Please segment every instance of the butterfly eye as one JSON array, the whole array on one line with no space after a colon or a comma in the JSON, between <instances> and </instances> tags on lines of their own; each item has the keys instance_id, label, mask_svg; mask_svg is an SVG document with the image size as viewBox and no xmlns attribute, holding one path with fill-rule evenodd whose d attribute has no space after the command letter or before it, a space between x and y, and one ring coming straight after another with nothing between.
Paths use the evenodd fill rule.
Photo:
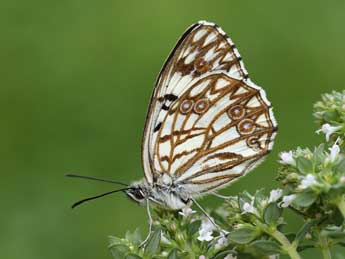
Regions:
<instances>
[{"instance_id":1,"label":"butterfly eye","mask_svg":"<svg viewBox=\"0 0 345 259\"><path fill-rule=\"evenodd\" d=\"M181 113L185 114L190 112L193 108L194 102L191 100L185 100L181 103L180 108Z\"/></svg>"},{"instance_id":2,"label":"butterfly eye","mask_svg":"<svg viewBox=\"0 0 345 259\"><path fill-rule=\"evenodd\" d=\"M229 115L231 119L236 120L240 119L244 117L246 112L245 111L244 107L240 105L237 105L233 107L228 110L228 115Z\"/></svg>"},{"instance_id":3,"label":"butterfly eye","mask_svg":"<svg viewBox=\"0 0 345 259\"><path fill-rule=\"evenodd\" d=\"M139 200L141 200L145 198L145 197L141 190L140 189L136 189L133 194L134 194L135 197Z\"/></svg>"},{"instance_id":4,"label":"butterfly eye","mask_svg":"<svg viewBox=\"0 0 345 259\"><path fill-rule=\"evenodd\" d=\"M209 105L209 100L205 98L203 99L201 99L196 102L194 106L194 111L199 114L203 113L204 112L208 109Z\"/></svg>"},{"instance_id":5,"label":"butterfly eye","mask_svg":"<svg viewBox=\"0 0 345 259\"><path fill-rule=\"evenodd\" d=\"M211 69L211 65L206 61L204 59L199 57L199 58L196 59L194 63L194 66L198 73L202 74L210 70Z\"/></svg>"},{"instance_id":6,"label":"butterfly eye","mask_svg":"<svg viewBox=\"0 0 345 259\"><path fill-rule=\"evenodd\" d=\"M237 127L240 134L246 135L250 134L254 132L256 128L253 121L249 119L244 119L239 123Z\"/></svg>"}]
</instances>

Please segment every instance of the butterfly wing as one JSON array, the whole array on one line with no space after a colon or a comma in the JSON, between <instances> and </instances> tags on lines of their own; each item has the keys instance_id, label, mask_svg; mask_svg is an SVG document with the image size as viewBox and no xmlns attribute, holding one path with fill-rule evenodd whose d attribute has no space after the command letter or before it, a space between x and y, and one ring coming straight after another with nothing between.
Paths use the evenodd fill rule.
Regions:
<instances>
[{"instance_id":1,"label":"butterfly wing","mask_svg":"<svg viewBox=\"0 0 345 259\"><path fill-rule=\"evenodd\" d=\"M182 37L166 62L158 78L151 100L146 122L142 147L142 156L146 179L150 183L155 182L161 174L169 174L175 181L198 192L203 192L224 184L244 173L269 151L273 138L273 134L276 124L268 101L263 90L255 85L249 80L240 56L233 43L218 26L207 22L199 22L188 29ZM231 117L231 112L240 112L241 117ZM248 122L252 127L248 132Z\"/></svg>"},{"instance_id":2,"label":"butterfly wing","mask_svg":"<svg viewBox=\"0 0 345 259\"><path fill-rule=\"evenodd\" d=\"M223 73L213 73L201 79L189 88L170 109L159 132L155 148L155 169L160 172L167 172L175 179L175 183L197 194L216 189L243 175L259 163L264 156L272 149L273 141L277 127L270 105L265 98L261 89L249 82L232 78Z\"/></svg>"}]
</instances>

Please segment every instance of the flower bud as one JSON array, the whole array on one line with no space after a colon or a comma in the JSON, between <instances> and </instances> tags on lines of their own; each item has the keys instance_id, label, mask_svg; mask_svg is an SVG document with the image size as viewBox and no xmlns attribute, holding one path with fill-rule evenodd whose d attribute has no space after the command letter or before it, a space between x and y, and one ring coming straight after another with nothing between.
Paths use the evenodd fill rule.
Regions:
<instances>
[{"instance_id":1,"label":"flower bud","mask_svg":"<svg viewBox=\"0 0 345 259\"><path fill-rule=\"evenodd\" d=\"M297 173L292 173L288 174L286 178L288 182L294 182L298 181L299 177Z\"/></svg>"},{"instance_id":2,"label":"flower bud","mask_svg":"<svg viewBox=\"0 0 345 259\"><path fill-rule=\"evenodd\" d=\"M184 237L182 233L177 233L176 236L176 240L179 242L184 242L184 240L185 242Z\"/></svg>"}]
</instances>

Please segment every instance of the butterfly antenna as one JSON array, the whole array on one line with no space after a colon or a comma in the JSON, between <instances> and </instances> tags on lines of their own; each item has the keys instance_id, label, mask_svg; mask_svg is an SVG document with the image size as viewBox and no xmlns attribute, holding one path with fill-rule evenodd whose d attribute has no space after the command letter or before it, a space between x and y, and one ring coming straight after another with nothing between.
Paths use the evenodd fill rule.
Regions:
<instances>
[{"instance_id":1,"label":"butterfly antenna","mask_svg":"<svg viewBox=\"0 0 345 259\"><path fill-rule=\"evenodd\" d=\"M78 178L90 180L105 182L117 184L128 187L130 185L120 182L107 179L103 179L87 176L80 175L74 174L67 174L64 176L74 178Z\"/></svg>"},{"instance_id":2,"label":"butterfly antenna","mask_svg":"<svg viewBox=\"0 0 345 259\"><path fill-rule=\"evenodd\" d=\"M103 197L109 195L113 193L120 192L122 192L129 189L130 188L124 188L122 189L115 190L108 192L104 193L96 196L94 196L87 198L81 200L73 204L71 207L73 209L78 206L81 205L81 204L89 201L92 200Z\"/></svg>"}]
</instances>

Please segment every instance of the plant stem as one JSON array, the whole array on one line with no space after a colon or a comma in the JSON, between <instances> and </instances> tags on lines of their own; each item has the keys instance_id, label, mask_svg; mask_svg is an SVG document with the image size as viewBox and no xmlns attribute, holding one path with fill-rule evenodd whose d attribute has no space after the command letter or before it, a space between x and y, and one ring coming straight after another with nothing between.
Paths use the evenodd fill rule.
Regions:
<instances>
[{"instance_id":1,"label":"plant stem","mask_svg":"<svg viewBox=\"0 0 345 259\"><path fill-rule=\"evenodd\" d=\"M275 229L274 231L270 231L269 234L277 240L282 246L282 247L288 254L292 259L301 259L300 255L297 253L296 246L290 243L290 242L283 233L282 233Z\"/></svg>"},{"instance_id":2,"label":"plant stem","mask_svg":"<svg viewBox=\"0 0 345 259\"><path fill-rule=\"evenodd\" d=\"M345 219L345 201L344 196L341 196L336 204L339 210L342 214L344 219Z\"/></svg>"},{"instance_id":3,"label":"plant stem","mask_svg":"<svg viewBox=\"0 0 345 259\"><path fill-rule=\"evenodd\" d=\"M331 259L332 257L331 258L331 253L330 251L327 237L323 236L320 233L319 237L321 248L320 246L323 256L324 259Z\"/></svg>"}]
</instances>

